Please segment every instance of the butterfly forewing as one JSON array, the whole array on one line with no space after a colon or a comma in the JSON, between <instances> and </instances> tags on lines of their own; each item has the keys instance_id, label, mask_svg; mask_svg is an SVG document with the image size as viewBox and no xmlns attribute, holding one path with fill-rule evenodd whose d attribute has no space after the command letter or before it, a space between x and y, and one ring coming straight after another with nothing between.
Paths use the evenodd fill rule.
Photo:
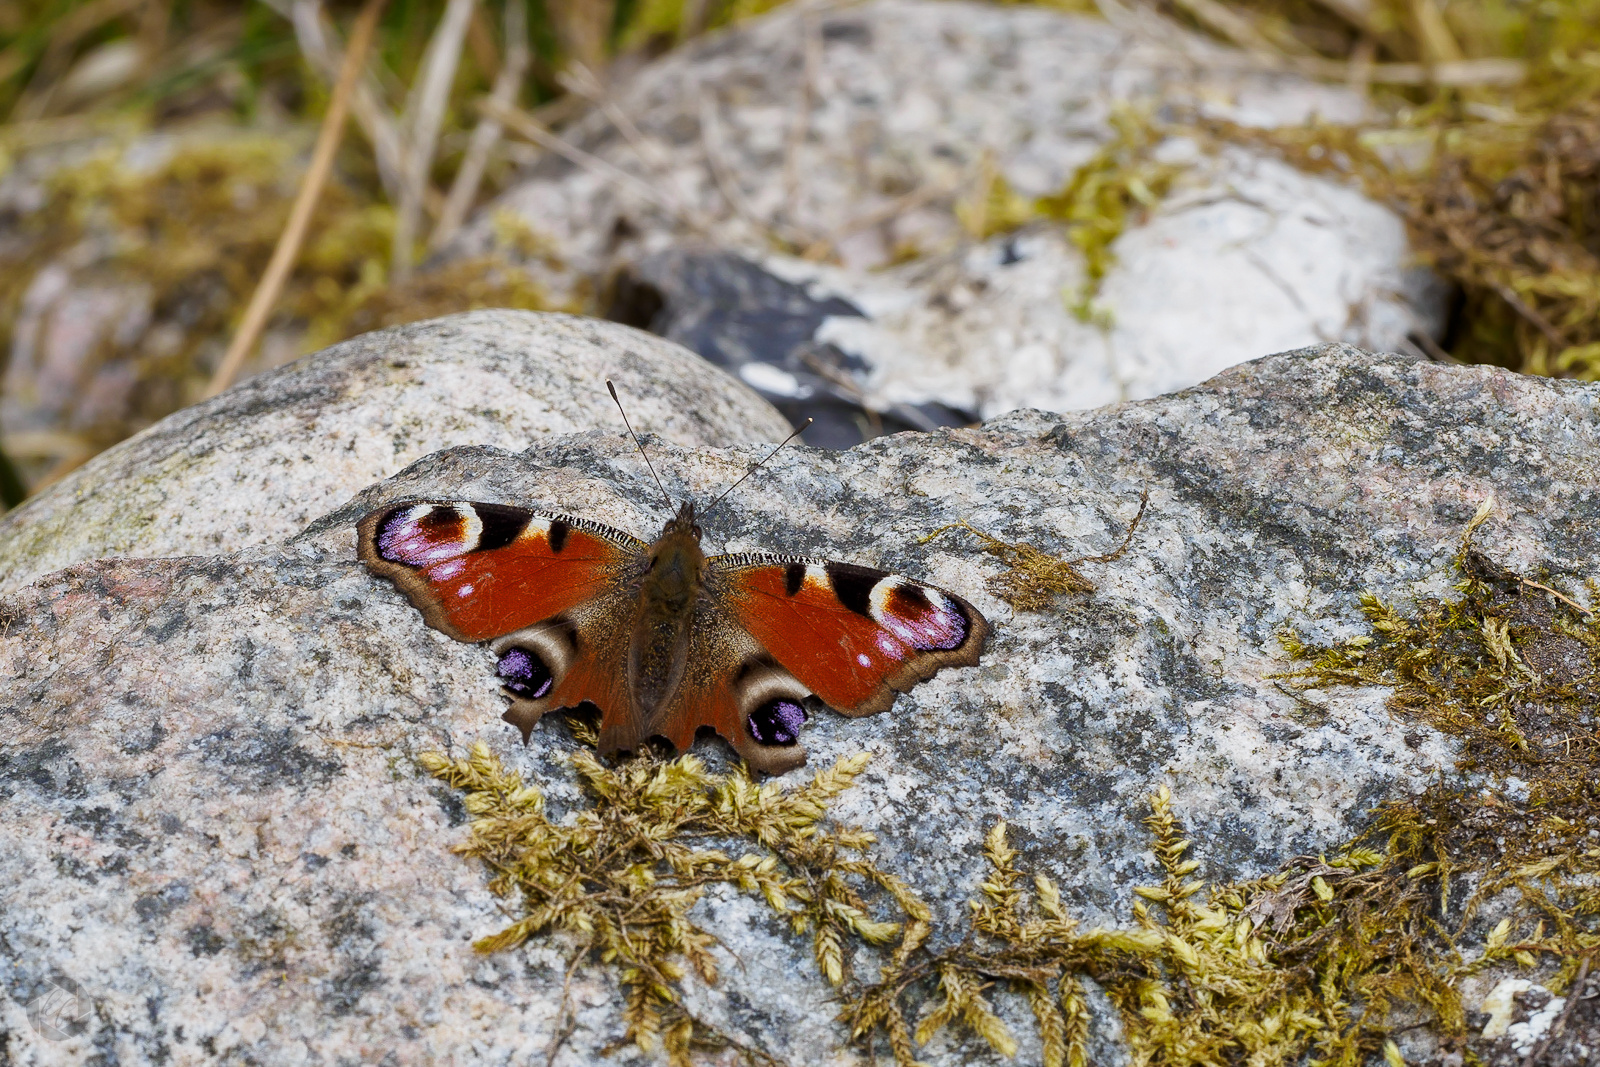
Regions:
<instances>
[{"instance_id":1,"label":"butterfly forewing","mask_svg":"<svg viewBox=\"0 0 1600 1067\"><path fill-rule=\"evenodd\" d=\"M434 627L462 641L484 641L527 627L587 603L626 583L643 564L645 543L621 531L590 521L538 510L464 501L409 501L369 514L360 524L357 537L361 559L370 569L393 580Z\"/></svg>"}]
</instances>

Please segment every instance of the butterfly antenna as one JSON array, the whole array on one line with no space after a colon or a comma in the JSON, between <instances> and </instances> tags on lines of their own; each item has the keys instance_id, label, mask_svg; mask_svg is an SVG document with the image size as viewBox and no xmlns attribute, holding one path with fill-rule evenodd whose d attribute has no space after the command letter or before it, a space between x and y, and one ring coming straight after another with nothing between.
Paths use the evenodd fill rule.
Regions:
<instances>
[{"instance_id":1,"label":"butterfly antenna","mask_svg":"<svg viewBox=\"0 0 1600 1067\"><path fill-rule=\"evenodd\" d=\"M796 429L768 454L759 461L751 466L738 480L717 496L700 516L700 521L704 521L727 496L753 474L787 444L802 433L812 425L815 419L807 418L804 424Z\"/></svg>"},{"instance_id":2,"label":"butterfly antenna","mask_svg":"<svg viewBox=\"0 0 1600 1067\"><path fill-rule=\"evenodd\" d=\"M605 383L623 418L628 431L664 497L668 510L671 511L673 507L672 499L665 489L643 445L636 432L632 428L612 381L606 378Z\"/></svg>"}]
</instances>

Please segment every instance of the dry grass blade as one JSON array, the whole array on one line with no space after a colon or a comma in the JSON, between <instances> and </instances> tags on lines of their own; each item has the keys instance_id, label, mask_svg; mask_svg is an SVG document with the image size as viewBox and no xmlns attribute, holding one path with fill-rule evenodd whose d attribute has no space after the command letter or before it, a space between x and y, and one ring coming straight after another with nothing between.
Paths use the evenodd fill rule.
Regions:
<instances>
[{"instance_id":1,"label":"dry grass blade","mask_svg":"<svg viewBox=\"0 0 1600 1067\"><path fill-rule=\"evenodd\" d=\"M1203 25L1248 51L1275 57L1281 55L1282 49L1258 30L1251 21L1217 0L1173 0L1179 7L1190 14Z\"/></svg>"},{"instance_id":2,"label":"dry grass blade","mask_svg":"<svg viewBox=\"0 0 1600 1067\"><path fill-rule=\"evenodd\" d=\"M402 140L397 123L383 102L383 94L369 70L363 69L353 92L351 107L358 123L372 148L379 179L391 203L398 199L402 179L403 155ZM298 46L308 65L331 83L336 85L343 62L337 51L337 35L330 22L325 25L326 16L320 0L293 0L293 4L285 5L284 0L264 0L291 21Z\"/></svg>"},{"instance_id":3,"label":"dry grass blade","mask_svg":"<svg viewBox=\"0 0 1600 1067\"><path fill-rule=\"evenodd\" d=\"M808 8L802 17L801 63L801 78L795 111L785 143L783 174L783 210L786 218L792 225L798 217L799 197L801 192L799 157L806 138L810 131L823 55L823 46L818 13Z\"/></svg>"},{"instance_id":4,"label":"dry grass blade","mask_svg":"<svg viewBox=\"0 0 1600 1067\"><path fill-rule=\"evenodd\" d=\"M1542 1039L1532 1047L1522 1062L1521 1067L1536 1067L1547 1050L1564 1032L1578 1002L1584 992L1591 961L1591 957L1585 956L1581 962L1574 980L1569 990L1561 1013Z\"/></svg>"},{"instance_id":5,"label":"dry grass blade","mask_svg":"<svg viewBox=\"0 0 1600 1067\"><path fill-rule=\"evenodd\" d=\"M385 0L366 0L353 30L342 67L307 170L285 228L266 271L252 297L244 317L206 391L206 397L217 395L233 383L266 323L298 255L316 204L328 177L348 113L351 95L372 41Z\"/></svg>"},{"instance_id":6,"label":"dry grass blade","mask_svg":"<svg viewBox=\"0 0 1600 1067\"><path fill-rule=\"evenodd\" d=\"M411 274L423 207L440 131L448 107L450 90L460 59L475 0L449 0L443 15L428 45L402 124L405 131L405 156L394 232L392 281L405 282Z\"/></svg>"},{"instance_id":7,"label":"dry grass blade","mask_svg":"<svg viewBox=\"0 0 1600 1067\"><path fill-rule=\"evenodd\" d=\"M140 8L146 0L91 0L62 17L51 29L50 39L28 84L8 117L11 122L37 120L48 114L75 45L105 24ZM0 80L7 79L28 64L29 52L20 40L0 54Z\"/></svg>"},{"instance_id":8,"label":"dry grass blade","mask_svg":"<svg viewBox=\"0 0 1600 1067\"><path fill-rule=\"evenodd\" d=\"M802 258L812 261L824 261L842 241L853 235L890 222L902 215L955 195L957 188L930 183L910 191L881 206L845 222L832 234L814 241L804 247Z\"/></svg>"},{"instance_id":9,"label":"dry grass blade","mask_svg":"<svg viewBox=\"0 0 1600 1067\"><path fill-rule=\"evenodd\" d=\"M812 243L808 236L764 219L748 200L728 159L716 102L712 92L702 87L699 96L699 110L701 141L708 169L718 190L735 215L764 236L773 245L794 249L805 248Z\"/></svg>"},{"instance_id":10,"label":"dry grass blade","mask_svg":"<svg viewBox=\"0 0 1600 1067\"><path fill-rule=\"evenodd\" d=\"M585 99L597 106L622 135L659 188L672 198L675 213L698 231L708 231L710 223L692 204L692 200L676 182L671 160L655 144L645 137L627 113L615 100L599 77L582 63L573 62L558 80L577 98Z\"/></svg>"},{"instance_id":11,"label":"dry grass blade","mask_svg":"<svg viewBox=\"0 0 1600 1067\"><path fill-rule=\"evenodd\" d=\"M429 241L429 248L436 250L442 247L458 232L477 195L490 155L503 133L499 119L485 115L480 117ZM505 35L508 45L505 59L496 75L489 98L502 106L514 105L531 62L531 52L528 46L527 0L508 0L505 15Z\"/></svg>"},{"instance_id":12,"label":"dry grass blade","mask_svg":"<svg viewBox=\"0 0 1600 1067\"><path fill-rule=\"evenodd\" d=\"M681 218L675 205L649 184L606 161L571 144L546 128L530 115L518 108L489 99L481 101L477 106L482 113L498 118L510 130L523 138L560 155L576 165L608 181L618 188L686 223L693 221Z\"/></svg>"}]
</instances>

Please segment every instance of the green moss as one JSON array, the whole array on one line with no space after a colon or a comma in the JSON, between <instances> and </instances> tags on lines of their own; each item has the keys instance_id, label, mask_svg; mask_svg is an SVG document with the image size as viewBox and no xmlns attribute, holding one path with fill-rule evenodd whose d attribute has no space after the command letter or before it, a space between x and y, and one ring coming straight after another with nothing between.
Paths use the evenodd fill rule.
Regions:
<instances>
[{"instance_id":1,"label":"green moss","mask_svg":"<svg viewBox=\"0 0 1600 1067\"><path fill-rule=\"evenodd\" d=\"M919 544L925 544L949 531L964 530L978 539L981 550L999 559L1006 569L986 582L993 594L1020 611L1036 611L1045 607L1061 594L1094 592L1095 585L1076 568L1081 563L1107 563L1118 559L1130 545L1148 504L1148 488L1141 495L1139 507L1119 547L1111 553L1064 559L1046 552L1032 544L1007 542L963 522L948 524L919 539Z\"/></svg>"},{"instance_id":2,"label":"green moss","mask_svg":"<svg viewBox=\"0 0 1600 1067\"><path fill-rule=\"evenodd\" d=\"M1047 219L1064 225L1069 239L1085 256L1085 279L1075 292L1064 294L1075 316L1109 329L1109 313L1095 303L1105 277L1115 263L1114 242L1159 203L1183 168L1157 159L1155 152L1170 131L1155 123L1149 110L1119 103L1109 116L1113 136L1077 169L1059 193L1030 202L1012 191L991 156L983 160L973 194L958 204L957 213L967 231L980 239L1013 230L1035 219Z\"/></svg>"},{"instance_id":3,"label":"green moss","mask_svg":"<svg viewBox=\"0 0 1600 1067\"><path fill-rule=\"evenodd\" d=\"M1403 610L1363 596L1371 633L1322 649L1285 633L1284 646L1304 665L1280 677L1293 686L1388 686L1398 724L1426 724L1462 740L1461 770L1474 772L1469 786L1440 784L1377 809L1366 831L1326 855L1296 857L1271 876L1241 883L1205 883L1165 786L1154 791L1147 820L1159 880L1135 891L1126 928L1086 928L1068 914L1054 882L1020 869L1002 822L985 839L988 876L976 889L966 931L935 931L930 910L901 879L873 863L870 833L826 822L827 807L864 767L865 755L841 762L798 790L757 784L742 770L714 775L693 755L667 760L653 754L608 769L585 749L572 757L590 803L559 824L545 816L542 798L479 746L466 759L422 758L428 771L465 791L474 822L461 852L487 864L495 891L521 899L522 918L477 947L497 951L560 928L574 933L623 983L630 1040L687 1064L696 1048L730 1048L752 1063L771 1058L746 1039L717 1031L685 1010L679 984L688 965L714 983L713 935L693 924L689 911L707 885L727 883L762 899L810 944L819 974L841 990L841 1019L854 1043L910 1067L919 1047L944 1030L972 1033L1006 1056L1019 1044L995 1008L997 996L1018 996L1031 1008L1045 1067L1086 1067L1090 1059L1086 981L1097 983L1117 1009L1134 1064L1156 1067L1401 1064L1396 1020L1424 1021L1445 1045L1480 1063L1482 1039L1469 1032L1461 983L1489 968L1526 968L1559 994L1600 950L1600 852L1591 839L1600 787L1596 689L1600 684L1600 620L1550 585L1508 572L1472 545L1488 506L1470 524L1456 559L1459 596ZM1524 800L1499 785L1513 776L1528 784ZM1480 912L1494 898L1500 917L1492 925Z\"/></svg>"},{"instance_id":4,"label":"green moss","mask_svg":"<svg viewBox=\"0 0 1600 1067\"><path fill-rule=\"evenodd\" d=\"M1110 325L1105 312L1094 305L1104 278L1115 261L1112 247L1129 225L1158 204L1182 168L1155 159L1155 150L1168 134L1155 124L1149 111L1120 105L1111 112L1112 138L1086 163L1078 168L1061 193L1041 199L1035 207L1039 214L1066 223L1071 241L1085 254L1086 279L1070 304L1079 319Z\"/></svg>"},{"instance_id":5,"label":"green moss","mask_svg":"<svg viewBox=\"0 0 1600 1067\"><path fill-rule=\"evenodd\" d=\"M584 748L571 757L591 804L559 824L546 817L541 792L524 784L480 744L463 760L428 754L420 761L429 772L463 791L472 821L469 839L456 850L488 865L494 892L520 899L524 917L475 945L483 952L509 949L534 936L562 929L578 936L598 959L615 969L626 994L627 1037L642 1049L663 1048L672 1064L687 1063L696 1047L731 1047L753 1062L765 1058L757 1048L694 1017L682 1003L680 984L689 965L709 984L717 981L713 936L693 923L689 911L708 886L727 883L760 898L800 936L809 937L818 970L836 986L852 972L848 944L884 945L900 936L901 924L874 916L883 910L862 896L874 887L899 911L927 920L927 910L900 880L865 858L873 835L855 828L821 825L829 804L865 767L864 753L821 772L806 787L785 791L775 783L759 785L741 768L724 775L713 774L692 754L669 760L649 753L610 769ZM711 846L732 840L745 850L736 857ZM580 737L593 744L593 730L575 722Z\"/></svg>"}]
</instances>

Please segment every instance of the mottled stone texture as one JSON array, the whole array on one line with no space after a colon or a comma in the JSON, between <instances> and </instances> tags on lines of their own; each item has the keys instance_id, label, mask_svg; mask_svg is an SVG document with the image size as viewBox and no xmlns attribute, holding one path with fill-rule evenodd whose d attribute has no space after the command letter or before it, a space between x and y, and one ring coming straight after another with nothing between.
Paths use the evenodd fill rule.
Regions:
<instances>
[{"instance_id":1,"label":"mottled stone texture","mask_svg":"<svg viewBox=\"0 0 1600 1067\"><path fill-rule=\"evenodd\" d=\"M1142 798L1165 780L1212 879L1252 875L1341 841L1373 804L1454 772L1449 740L1390 717L1380 691L1332 692L1312 707L1289 698L1268 677L1285 666L1275 635L1288 624L1328 640L1361 630L1355 596L1369 587L1394 600L1446 590L1461 528L1489 492L1500 502L1480 544L1497 559L1571 589L1600 549L1600 387L1371 355L1338 344L1260 359L1184 393L1083 414L1014 413L975 429L883 438L845 452L786 449L713 520L712 547L800 551L890 568L968 596L996 626L982 665L941 674L883 715L853 721L824 712L805 731L813 768L866 748L875 758L836 812L879 833L876 856L933 904L943 938L959 937L981 873L980 838L998 817L1009 821L1024 864L1057 878L1073 911L1091 921L1127 921L1130 887L1151 877ZM525 749L500 718L490 653L432 632L405 600L355 562L352 523L370 507L414 493L545 504L650 535L667 514L629 444L613 432L547 438L526 451L464 446L432 454L328 514L291 541L187 558L82 561L0 601L0 1056L22 1064L125 1063L541 1062L555 1034L568 942L542 943L484 960L468 942L507 923L481 872L447 851L465 833L459 800L417 769L416 754L483 742L547 791L556 812L579 800L562 756L574 743L557 721L540 725ZM721 987L694 991L696 1008L793 1064L856 1064L806 949L749 897L713 892L695 913L724 943ZM1033 613L1013 613L984 586L1000 565L956 534L922 545L917 537L955 519L1071 556L1115 547L1146 486L1150 511L1124 558L1088 569L1100 589ZM573 979L577 1026L556 1062L593 1063L621 1031L614 978L592 963ZM668 490L704 500L759 453L661 444L654 451ZM91 1008L78 1033L46 1042L27 1023L25 1007L59 976L77 982ZM980 1047L935 1043L921 1057L938 1065L992 1062ZM246 483L237 498L220 486L210 506L230 513L256 506L261 490ZM1001 998L1022 1035L1026 1008Z\"/></svg>"},{"instance_id":2,"label":"mottled stone texture","mask_svg":"<svg viewBox=\"0 0 1600 1067\"><path fill-rule=\"evenodd\" d=\"M529 256L527 266L557 299L621 278L636 298L648 288L662 329L714 360L751 357L773 366L746 370L745 379L777 404L828 423L831 408L859 405L917 429L935 404L988 417L1021 407L1080 410L1183 388L1259 354L1340 339L1379 351L1404 347L1409 331L1438 331L1442 296L1414 266L1401 219L1351 185L1295 169L1256 147L1182 135L1196 116L1256 127L1359 121L1367 108L1360 92L1275 71L1141 10L1106 7L1108 18L1062 13L1040 5L874 0L858 4L793 4L668 53L613 89L614 104L562 129L562 137L612 168L582 167L551 151L464 233L450 254L471 255L496 245L510 211L560 254ZM1089 317L1074 312L1088 278L1084 255L1057 224L1038 219L1017 232L993 234L997 203L1026 211L1037 198L1057 194L1140 114L1156 124L1154 158L1173 167L1174 182L1152 211L1132 210ZM733 318L765 323L760 346L740 345L737 325L695 331L707 290L736 290L750 298ZM813 306L846 304L800 335L785 281L814 290ZM625 292L618 315L641 313Z\"/></svg>"},{"instance_id":3,"label":"mottled stone texture","mask_svg":"<svg viewBox=\"0 0 1600 1067\"><path fill-rule=\"evenodd\" d=\"M0 590L16 588L51 570L94 557L214 554L283 539L369 484L440 448L472 443L518 450L547 435L622 426L603 379L614 378L636 427L682 445L722 446L781 439L790 429L780 414L747 389L677 345L621 325L564 315L486 309L365 334L243 383L212 400L184 410L94 458L86 466L0 519Z\"/></svg>"}]
</instances>

